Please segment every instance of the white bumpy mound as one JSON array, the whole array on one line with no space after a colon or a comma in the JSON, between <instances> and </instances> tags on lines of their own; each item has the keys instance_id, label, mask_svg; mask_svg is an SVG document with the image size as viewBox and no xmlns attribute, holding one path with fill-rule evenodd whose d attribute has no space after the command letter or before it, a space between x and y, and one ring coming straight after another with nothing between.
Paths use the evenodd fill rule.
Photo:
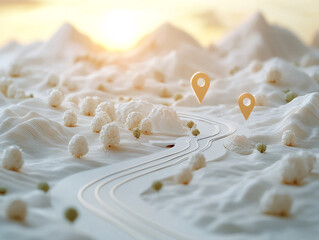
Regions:
<instances>
[{"instance_id":1,"label":"white bumpy mound","mask_svg":"<svg viewBox=\"0 0 319 240\"><path fill-rule=\"evenodd\" d=\"M252 61L249 68L250 68L253 73L257 73L258 72L263 68L263 64L262 62L258 60L253 60L255 61Z\"/></svg>"},{"instance_id":2,"label":"white bumpy mound","mask_svg":"<svg viewBox=\"0 0 319 240\"><path fill-rule=\"evenodd\" d=\"M91 123L91 128L93 132L99 133L104 125L111 122L111 120L107 113L102 111L98 112L97 112Z\"/></svg>"},{"instance_id":3,"label":"white bumpy mound","mask_svg":"<svg viewBox=\"0 0 319 240\"><path fill-rule=\"evenodd\" d=\"M233 135L235 136L231 136L224 145L226 148L239 154L246 155L250 154L253 152L253 148L254 146L249 140L246 136L240 135Z\"/></svg>"},{"instance_id":4,"label":"white bumpy mound","mask_svg":"<svg viewBox=\"0 0 319 240\"><path fill-rule=\"evenodd\" d=\"M50 73L52 74L48 74L45 81L46 81L47 85L49 85L51 87L55 87L59 84L59 80L60 81L58 76L56 74Z\"/></svg>"},{"instance_id":5,"label":"white bumpy mound","mask_svg":"<svg viewBox=\"0 0 319 240\"><path fill-rule=\"evenodd\" d=\"M152 122L152 126L153 130L161 133L172 134L183 134L184 132L183 124L179 117L178 116L175 110L166 106L158 106L153 108L148 117Z\"/></svg>"},{"instance_id":6,"label":"white bumpy mound","mask_svg":"<svg viewBox=\"0 0 319 240\"><path fill-rule=\"evenodd\" d=\"M255 97L256 106L265 106L267 103L267 96L264 94L256 94Z\"/></svg>"},{"instance_id":7,"label":"white bumpy mound","mask_svg":"<svg viewBox=\"0 0 319 240\"><path fill-rule=\"evenodd\" d=\"M23 160L22 153L19 147L17 146L9 146L4 150L2 158L2 164L5 169L16 171L20 170L22 167L24 162Z\"/></svg>"},{"instance_id":8,"label":"white bumpy mound","mask_svg":"<svg viewBox=\"0 0 319 240\"><path fill-rule=\"evenodd\" d=\"M281 140L284 145L289 146L295 146L296 144L296 137L295 133L291 130L287 130L283 132Z\"/></svg>"},{"instance_id":9,"label":"white bumpy mound","mask_svg":"<svg viewBox=\"0 0 319 240\"><path fill-rule=\"evenodd\" d=\"M6 214L8 218L8 219L16 221L24 221L27 215L27 206L25 202L21 200L14 200L8 205L7 209Z\"/></svg>"},{"instance_id":10,"label":"white bumpy mound","mask_svg":"<svg viewBox=\"0 0 319 240\"><path fill-rule=\"evenodd\" d=\"M114 121L116 117L115 112L114 103L112 102L103 102L99 104L96 109L96 115L99 112L106 112L111 120Z\"/></svg>"},{"instance_id":11,"label":"white bumpy mound","mask_svg":"<svg viewBox=\"0 0 319 240\"><path fill-rule=\"evenodd\" d=\"M314 165L316 161L316 157L314 155L304 151L300 151L296 153L291 153L284 156L283 157L281 161L280 170L280 177L282 182L288 184L300 184L303 180L305 178L310 174L314 167Z\"/></svg>"},{"instance_id":12,"label":"white bumpy mound","mask_svg":"<svg viewBox=\"0 0 319 240\"><path fill-rule=\"evenodd\" d=\"M80 106L80 110L83 115L89 116L93 116L95 115L95 111L99 103L99 99L95 97L91 97L87 96L81 101Z\"/></svg>"},{"instance_id":13,"label":"white bumpy mound","mask_svg":"<svg viewBox=\"0 0 319 240\"><path fill-rule=\"evenodd\" d=\"M278 84L280 81L282 77L282 75L279 69L272 67L272 68L268 70L266 78L266 82L272 84Z\"/></svg>"},{"instance_id":14,"label":"white bumpy mound","mask_svg":"<svg viewBox=\"0 0 319 240\"><path fill-rule=\"evenodd\" d=\"M192 170L189 168L183 168L175 177L175 179L176 183L180 184L184 184L185 185L189 184L192 179L193 175Z\"/></svg>"},{"instance_id":15,"label":"white bumpy mound","mask_svg":"<svg viewBox=\"0 0 319 240\"><path fill-rule=\"evenodd\" d=\"M138 112L131 112L127 117L125 124L126 128L131 131L134 128L138 127L140 123L143 118L142 114Z\"/></svg>"},{"instance_id":16,"label":"white bumpy mound","mask_svg":"<svg viewBox=\"0 0 319 240\"><path fill-rule=\"evenodd\" d=\"M196 153L192 155L191 158L190 167L191 165L192 170L197 170L201 168L206 167L206 161L205 156L201 153Z\"/></svg>"},{"instance_id":17,"label":"white bumpy mound","mask_svg":"<svg viewBox=\"0 0 319 240\"><path fill-rule=\"evenodd\" d=\"M72 127L76 126L77 122L77 116L76 112L72 109L70 110L65 111L64 115L63 116L64 125L68 127Z\"/></svg>"},{"instance_id":18,"label":"white bumpy mound","mask_svg":"<svg viewBox=\"0 0 319 240\"><path fill-rule=\"evenodd\" d=\"M128 116L131 112L140 112L138 113L142 114L143 118L147 117L147 116L152 109L153 108L153 104L143 100L131 100L130 102L124 103L119 104L116 110L118 120L125 123Z\"/></svg>"},{"instance_id":19,"label":"white bumpy mound","mask_svg":"<svg viewBox=\"0 0 319 240\"><path fill-rule=\"evenodd\" d=\"M8 71L8 75L12 77L20 77L22 74L22 65L18 63L15 63L11 65Z\"/></svg>"},{"instance_id":20,"label":"white bumpy mound","mask_svg":"<svg viewBox=\"0 0 319 240\"><path fill-rule=\"evenodd\" d=\"M283 192L275 189L273 189L266 192L261 199L260 204L261 209L263 213L278 216L289 216L292 203L292 201L291 197L287 194L281 193Z\"/></svg>"},{"instance_id":21,"label":"white bumpy mound","mask_svg":"<svg viewBox=\"0 0 319 240\"><path fill-rule=\"evenodd\" d=\"M148 118L144 118L140 123L140 129L142 132L142 133L146 135L151 134L152 130L152 123L150 119Z\"/></svg>"},{"instance_id":22,"label":"white bumpy mound","mask_svg":"<svg viewBox=\"0 0 319 240\"><path fill-rule=\"evenodd\" d=\"M109 123L102 127L99 138L100 142L104 148L110 148L115 146L119 144L120 142L120 136L119 129L115 124L111 123Z\"/></svg>"},{"instance_id":23,"label":"white bumpy mound","mask_svg":"<svg viewBox=\"0 0 319 240\"><path fill-rule=\"evenodd\" d=\"M83 156L88 153L89 150L87 141L86 140L84 136L77 134L71 138L71 139L69 143L68 149L69 151L74 157L79 158Z\"/></svg>"},{"instance_id":24,"label":"white bumpy mound","mask_svg":"<svg viewBox=\"0 0 319 240\"><path fill-rule=\"evenodd\" d=\"M63 99L63 95L61 91L56 89L53 89L50 93L49 98L49 102L50 106L55 107L59 107L62 103Z\"/></svg>"}]
</instances>

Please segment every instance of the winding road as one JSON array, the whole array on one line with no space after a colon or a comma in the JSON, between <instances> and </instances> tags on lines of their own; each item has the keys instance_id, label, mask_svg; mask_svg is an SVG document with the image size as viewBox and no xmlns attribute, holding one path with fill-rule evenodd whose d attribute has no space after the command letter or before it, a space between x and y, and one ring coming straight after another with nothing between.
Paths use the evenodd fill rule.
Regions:
<instances>
[{"instance_id":1,"label":"winding road","mask_svg":"<svg viewBox=\"0 0 319 240\"><path fill-rule=\"evenodd\" d=\"M92 235L97 239L194 239L205 238L200 230L184 221L173 216L169 213L155 209L144 201L141 196L149 187L154 180L161 179L174 175L193 152L203 152L208 160L213 161L224 154L225 150L222 146L222 139L233 134L236 130L231 124L219 119L209 119L187 114L179 114L180 118L195 121L202 133L197 137L192 136L177 138L174 147L151 155L76 174L67 178L56 185L52 192L52 200L55 208L60 209L70 205L78 207L81 211L81 217L76 223L76 227Z\"/></svg>"}]
</instances>

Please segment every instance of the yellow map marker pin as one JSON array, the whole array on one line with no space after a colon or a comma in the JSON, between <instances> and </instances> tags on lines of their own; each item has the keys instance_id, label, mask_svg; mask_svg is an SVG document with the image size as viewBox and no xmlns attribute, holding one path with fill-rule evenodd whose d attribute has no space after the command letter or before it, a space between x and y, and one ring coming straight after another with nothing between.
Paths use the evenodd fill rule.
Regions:
<instances>
[{"instance_id":1,"label":"yellow map marker pin","mask_svg":"<svg viewBox=\"0 0 319 240\"><path fill-rule=\"evenodd\" d=\"M192 77L190 82L194 92L200 104L202 102L207 92L210 85L210 79L207 74L206 74L202 72L196 72ZM205 82L201 85L199 85L198 81L199 79L203 79Z\"/></svg>"},{"instance_id":2,"label":"yellow map marker pin","mask_svg":"<svg viewBox=\"0 0 319 240\"><path fill-rule=\"evenodd\" d=\"M249 93L242 93L238 99L238 102L240 109L246 120L248 119L255 105L255 99L253 95ZM250 101L250 103L247 107L244 103L244 99L246 99L247 97Z\"/></svg>"}]
</instances>

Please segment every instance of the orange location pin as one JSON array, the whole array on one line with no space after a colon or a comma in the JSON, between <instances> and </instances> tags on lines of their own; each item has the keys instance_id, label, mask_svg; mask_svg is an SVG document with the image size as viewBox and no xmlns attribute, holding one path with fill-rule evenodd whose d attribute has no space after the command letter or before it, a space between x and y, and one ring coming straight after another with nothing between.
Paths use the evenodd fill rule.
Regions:
<instances>
[{"instance_id":1,"label":"orange location pin","mask_svg":"<svg viewBox=\"0 0 319 240\"><path fill-rule=\"evenodd\" d=\"M255 105L255 99L253 95L249 93L242 93L238 99L238 102L240 109L246 120L248 119ZM244 99L248 99L247 98L250 100L250 103L247 107L244 103Z\"/></svg>"},{"instance_id":2,"label":"orange location pin","mask_svg":"<svg viewBox=\"0 0 319 240\"><path fill-rule=\"evenodd\" d=\"M210 85L210 79L207 74L206 74L202 72L196 72L192 77L190 82L194 92L200 104L202 102L207 92ZM204 81L204 83L200 85L198 82L199 79L203 79Z\"/></svg>"}]
</instances>

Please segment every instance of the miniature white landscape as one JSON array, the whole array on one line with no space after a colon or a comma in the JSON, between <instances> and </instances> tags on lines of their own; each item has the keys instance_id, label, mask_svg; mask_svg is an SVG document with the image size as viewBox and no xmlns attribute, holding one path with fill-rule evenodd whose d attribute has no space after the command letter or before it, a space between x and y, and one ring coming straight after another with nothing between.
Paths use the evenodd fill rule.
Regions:
<instances>
[{"instance_id":1,"label":"miniature white landscape","mask_svg":"<svg viewBox=\"0 0 319 240\"><path fill-rule=\"evenodd\" d=\"M319 33L308 46L286 29L269 24L260 13L256 13L219 43L208 48L201 46L191 36L169 24L165 24L147 36L133 49L124 53L109 53L68 24L64 25L46 42L37 42L24 46L13 42L0 49L0 147L1 151L0 186L7 194L0 194L0 239L219 239L315 239L318 233L319 211L318 199L319 175L316 159L319 152L319 111ZM211 79L210 87L202 103L198 103L189 83L191 76L198 71L205 72ZM247 122L240 111L236 100L244 92L250 92L256 98L256 105ZM71 226L63 215L66 207L75 207L80 215ZM132 135L132 126L148 130L137 139ZM47 182L51 188L48 192L37 189L40 182ZM163 184L158 193L152 187L155 180ZM196 125L190 131L186 125L191 119ZM201 133L193 137L191 131L197 127ZM114 102L114 117L107 106ZM105 114L96 112L97 105L105 102L100 108ZM264 153L257 151L264 148L260 143L267 145ZM84 137L75 137L69 144L76 133ZM194 155L199 151L205 156Z\"/></svg>"}]
</instances>

